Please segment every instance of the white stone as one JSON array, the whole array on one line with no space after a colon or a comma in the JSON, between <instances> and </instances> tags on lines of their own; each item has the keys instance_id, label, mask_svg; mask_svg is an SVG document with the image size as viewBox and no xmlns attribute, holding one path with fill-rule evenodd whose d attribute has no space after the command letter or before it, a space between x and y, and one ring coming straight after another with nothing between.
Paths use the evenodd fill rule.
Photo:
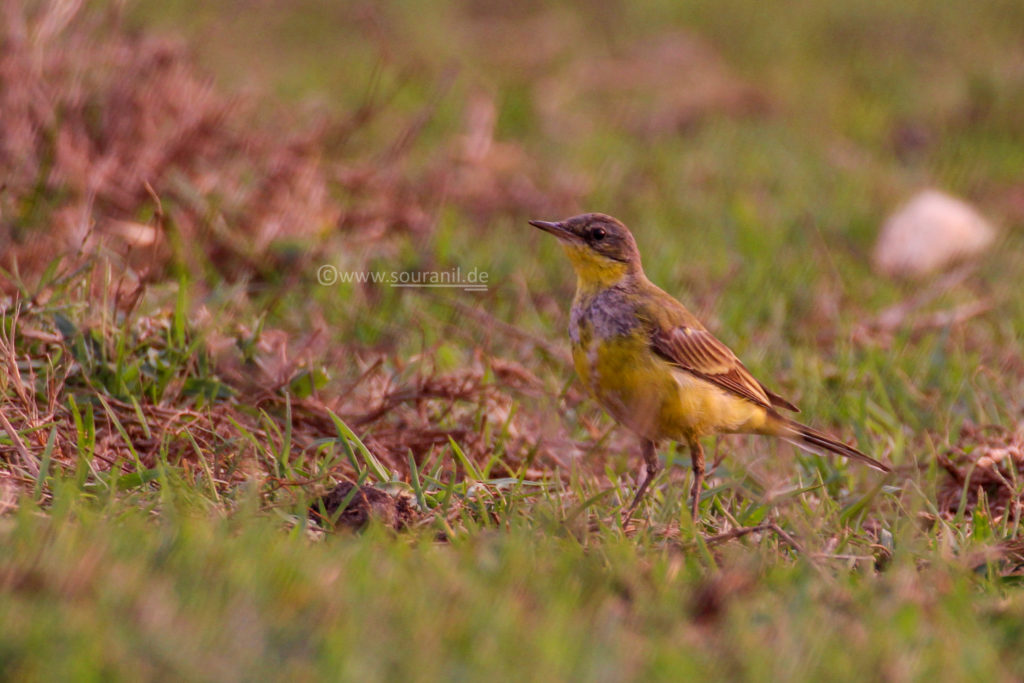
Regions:
<instances>
[{"instance_id":1,"label":"white stone","mask_svg":"<svg viewBox=\"0 0 1024 683\"><path fill-rule=\"evenodd\" d=\"M992 225L969 204L934 189L929 189L920 192L887 219L882 227L873 255L875 267L886 274L903 277L919 277L945 268L954 263L981 253L994 241L996 232Z\"/></svg>"}]
</instances>

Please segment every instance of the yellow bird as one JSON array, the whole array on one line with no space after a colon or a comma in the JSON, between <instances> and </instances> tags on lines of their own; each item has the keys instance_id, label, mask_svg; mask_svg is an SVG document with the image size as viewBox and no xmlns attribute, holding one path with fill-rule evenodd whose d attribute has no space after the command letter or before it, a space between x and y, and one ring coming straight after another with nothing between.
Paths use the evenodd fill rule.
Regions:
<instances>
[{"instance_id":1,"label":"yellow bird","mask_svg":"<svg viewBox=\"0 0 1024 683\"><path fill-rule=\"evenodd\" d=\"M646 279L635 240L625 225L611 216L590 212L558 222L530 221L532 225L557 237L577 274L577 287L571 310L569 330L575 368L586 389L616 420L641 437L646 473L625 516L628 521L660 467L656 453L658 441L671 440L688 443L694 476L691 490L693 519L697 520L706 462L700 439L711 434L752 433L778 437L817 455L832 453L859 461L881 472L891 472L890 467L850 446L781 414L780 410L799 412L796 406L758 382L728 347L713 336L681 303Z\"/></svg>"}]
</instances>

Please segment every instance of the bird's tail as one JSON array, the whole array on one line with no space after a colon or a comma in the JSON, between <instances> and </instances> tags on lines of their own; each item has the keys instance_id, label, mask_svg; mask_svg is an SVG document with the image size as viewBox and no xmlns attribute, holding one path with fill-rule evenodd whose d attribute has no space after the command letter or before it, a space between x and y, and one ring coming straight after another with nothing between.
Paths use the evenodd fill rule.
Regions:
<instances>
[{"instance_id":1,"label":"bird's tail","mask_svg":"<svg viewBox=\"0 0 1024 683\"><path fill-rule=\"evenodd\" d=\"M832 453L860 462L876 470L886 473L892 472L891 467L869 456L855 448L839 441L824 433L807 426L780 416L777 435L784 440L802 449L820 456Z\"/></svg>"}]
</instances>

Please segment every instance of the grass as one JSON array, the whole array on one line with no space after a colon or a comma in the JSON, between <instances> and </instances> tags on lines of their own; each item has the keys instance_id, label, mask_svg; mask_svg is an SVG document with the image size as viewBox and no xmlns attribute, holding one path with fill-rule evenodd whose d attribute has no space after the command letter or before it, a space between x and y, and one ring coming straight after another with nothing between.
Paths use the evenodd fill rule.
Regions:
<instances>
[{"instance_id":1,"label":"grass","mask_svg":"<svg viewBox=\"0 0 1024 683\"><path fill-rule=\"evenodd\" d=\"M190 494L162 479L162 501L85 501L73 486L58 491L45 513L27 504L6 524L5 539L11 552L5 568L5 623L21 625L5 631L5 657L11 677L102 675L190 678L306 677L314 675L430 678L511 674L515 677L602 678L696 675L704 677L815 678L822 675L961 678L1004 673L1021 665L1015 648L1021 605L1019 595L983 569L972 570L924 545L911 524L893 534L894 555L882 574L853 558L799 556L773 536L732 546L667 545L647 534L627 538L611 529L571 531L543 501L531 515L512 516L498 529L474 529L442 545L422 531L397 537L377 525L362 535L313 544L304 530L256 513L260 502L253 496L227 517L174 500Z\"/></svg>"},{"instance_id":2,"label":"grass","mask_svg":"<svg viewBox=\"0 0 1024 683\"><path fill-rule=\"evenodd\" d=\"M356 9L297 0L229 21L233 5L95 6L46 34L47 51L23 49L9 23L0 79L3 149L30 150L31 168L0 155L4 257L0 464L0 673L9 679L501 678L1008 679L1020 678L1021 459L1024 369L1020 168L1024 167L1021 11L1011 2L803 2L770 11L746 0L706 5L528 7L443 3L426 17L409 3ZM559 218L583 209L612 212L635 228L650 278L688 303L767 385L799 403L807 420L896 465L892 478L751 437L708 441L713 468L697 525L686 510L689 455L668 443L659 452L668 465L628 530L619 522L639 463L635 443L584 396L571 375L564 332L574 279L556 246L528 229L526 218ZM885 215L923 185L965 196L1002 228L999 245L967 268L914 283L885 280L870 268L872 242ZM415 501L416 518L400 532L374 521L362 533L326 533L308 517L310 506L339 479L370 484ZM323 263L343 270L413 272L456 267L489 273L486 293L411 291L371 285L316 283ZM9 14L45 24L49 13L8 2ZM39 87L22 92L12 75L37 68ZM263 94L238 98L221 93L253 85ZM186 48L151 37L180 33Z\"/></svg>"}]
</instances>

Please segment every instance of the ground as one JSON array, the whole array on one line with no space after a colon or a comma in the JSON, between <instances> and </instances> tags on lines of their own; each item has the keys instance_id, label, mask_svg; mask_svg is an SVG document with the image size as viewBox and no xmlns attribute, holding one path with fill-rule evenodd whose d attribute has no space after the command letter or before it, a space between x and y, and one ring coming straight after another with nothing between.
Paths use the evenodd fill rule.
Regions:
<instances>
[{"instance_id":1,"label":"ground","mask_svg":"<svg viewBox=\"0 0 1024 683\"><path fill-rule=\"evenodd\" d=\"M4 3L0 35L0 234L4 317L0 342L0 670L5 678L479 678L501 674L522 678L1015 679L1023 675L1019 464L1024 460L1024 179L1024 8L1015 2L833 0L772 5L743 0L691 5L439 3L274 3ZM711 473L698 524L687 512L688 453L668 443L658 453L667 466L627 529L620 521L641 464L636 442L587 398L572 376L566 329L574 279L558 248L525 221L562 218L584 210L610 212L634 228L650 279L688 304L767 386L800 404L802 418L895 465L889 477L851 463L808 456L759 437L707 441ZM978 259L926 278L906 281L877 274L870 256L883 219L926 186L966 199L999 228L998 244ZM345 274L452 272L487 274L486 291L399 288Z\"/></svg>"}]
</instances>

